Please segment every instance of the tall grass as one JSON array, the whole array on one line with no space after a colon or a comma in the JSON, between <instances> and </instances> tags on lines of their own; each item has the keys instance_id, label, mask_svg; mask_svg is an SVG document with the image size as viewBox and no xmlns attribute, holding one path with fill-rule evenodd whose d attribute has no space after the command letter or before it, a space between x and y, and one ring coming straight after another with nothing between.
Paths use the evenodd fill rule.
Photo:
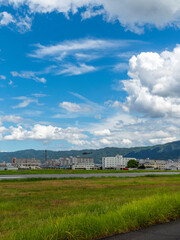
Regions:
<instances>
[{"instance_id":1,"label":"tall grass","mask_svg":"<svg viewBox=\"0 0 180 240\"><path fill-rule=\"evenodd\" d=\"M74 214L76 215L71 215L62 217L58 217L54 219L50 217L46 222L45 226L42 224L41 226L34 229L26 229L15 234L12 234L10 239L17 240L30 240L34 239L39 240L85 240L96 239L105 236L110 236L110 235L129 231L134 230L154 224L167 221L176 219L176 218L180 217L180 194L175 194L171 195L158 195L150 197L122 205L113 210L109 210L107 206L103 204L92 205L85 209L85 211Z\"/></svg>"},{"instance_id":2,"label":"tall grass","mask_svg":"<svg viewBox=\"0 0 180 240\"><path fill-rule=\"evenodd\" d=\"M153 177L121 178L103 178L81 179L43 180L40 181L28 180L0 182L0 240L58 240L95 239L117 233L133 230L153 224L166 221L180 217L180 175L168 177Z\"/></svg>"}]
</instances>

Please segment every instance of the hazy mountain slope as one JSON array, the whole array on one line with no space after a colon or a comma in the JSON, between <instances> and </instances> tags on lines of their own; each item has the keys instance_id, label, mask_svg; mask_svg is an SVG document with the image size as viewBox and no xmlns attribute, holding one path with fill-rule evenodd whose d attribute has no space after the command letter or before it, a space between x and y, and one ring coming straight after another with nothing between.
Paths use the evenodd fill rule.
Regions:
<instances>
[{"instance_id":1,"label":"hazy mountain slope","mask_svg":"<svg viewBox=\"0 0 180 240\"><path fill-rule=\"evenodd\" d=\"M101 149L93 150L86 150L88 149L77 151L78 150L64 151L48 151L48 159L56 159L60 157L77 156L77 155L84 156L92 156L95 160L96 163L100 163L103 156L115 156L116 154L120 154L124 156L131 157L141 158L162 159L166 160L171 159L178 159L180 156L180 141L176 141L178 142L173 142L161 145L152 146L148 147L123 148L119 148L109 147ZM12 157L21 158L32 158L41 159L43 162L45 158L45 152L42 150L35 150L31 149L29 150L25 150L13 152L1 152L0 155L0 162L5 161L10 162ZM88 155L83 155L82 153L84 152L92 152L92 154Z\"/></svg>"}]
</instances>

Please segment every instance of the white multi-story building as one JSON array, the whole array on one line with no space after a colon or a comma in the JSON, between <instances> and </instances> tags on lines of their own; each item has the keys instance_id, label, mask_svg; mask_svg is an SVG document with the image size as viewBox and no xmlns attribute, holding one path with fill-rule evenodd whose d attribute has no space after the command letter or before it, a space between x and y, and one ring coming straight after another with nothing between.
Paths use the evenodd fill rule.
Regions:
<instances>
[{"instance_id":1,"label":"white multi-story building","mask_svg":"<svg viewBox=\"0 0 180 240\"><path fill-rule=\"evenodd\" d=\"M121 155L117 155L114 157L103 157L102 160L102 168L105 169L122 169L127 167L127 164L130 159L136 159L134 158L123 158L123 156Z\"/></svg>"},{"instance_id":2,"label":"white multi-story building","mask_svg":"<svg viewBox=\"0 0 180 240\"><path fill-rule=\"evenodd\" d=\"M94 163L94 159L92 158L87 158L81 157L77 156L79 157L73 157L72 160L72 169L84 169L89 170L96 169L96 167Z\"/></svg>"}]
</instances>

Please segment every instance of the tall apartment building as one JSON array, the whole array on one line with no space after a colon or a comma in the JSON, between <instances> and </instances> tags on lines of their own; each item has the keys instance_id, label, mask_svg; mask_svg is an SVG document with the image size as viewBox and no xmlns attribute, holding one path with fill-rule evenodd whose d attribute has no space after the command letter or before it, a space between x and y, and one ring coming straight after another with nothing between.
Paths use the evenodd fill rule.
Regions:
<instances>
[{"instance_id":1,"label":"tall apartment building","mask_svg":"<svg viewBox=\"0 0 180 240\"><path fill-rule=\"evenodd\" d=\"M127 164L130 159L136 159L134 158L125 158L121 155L117 155L114 157L103 157L102 160L102 168L105 169L122 169L127 167Z\"/></svg>"}]
</instances>

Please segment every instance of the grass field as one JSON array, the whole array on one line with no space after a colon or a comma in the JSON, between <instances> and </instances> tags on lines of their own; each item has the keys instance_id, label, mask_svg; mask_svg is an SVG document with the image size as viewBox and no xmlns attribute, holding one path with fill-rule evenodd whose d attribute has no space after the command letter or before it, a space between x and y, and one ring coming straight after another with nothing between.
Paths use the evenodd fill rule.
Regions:
<instances>
[{"instance_id":1,"label":"grass field","mask_svg":"<svg viewBox=\"0 0 180 240\"><path fill-rule=\"evenodd\" d=\"M172 172L174 171L168 171L150 170L115 170L74 170L68 169L70 170L60 169L38 169L36 170L18 170L0 171L0 175L12 175L29 174L75 174L92 173L126 173L131 172L129 173L138 172ZM177 172L176 170L175 172ZM178 172L180 172L179 170Z\"/></svg>"},{"instance_id":2,"label":"grass field","mask_svg":"<svg viewBox=\"0 0 180 240\"><path fill-rule=\"evenodd\" d=\"M176 219L180 217L180 176L162 177L157 177L118 178L103 178L81 179L51 180L32 181L21 180L0 182L0 239L5 240L61 240L70 239L74 240L93 239L97 239L101 237L123 232L134 230L157 223Z\"/></svg>"}]
</instances>

